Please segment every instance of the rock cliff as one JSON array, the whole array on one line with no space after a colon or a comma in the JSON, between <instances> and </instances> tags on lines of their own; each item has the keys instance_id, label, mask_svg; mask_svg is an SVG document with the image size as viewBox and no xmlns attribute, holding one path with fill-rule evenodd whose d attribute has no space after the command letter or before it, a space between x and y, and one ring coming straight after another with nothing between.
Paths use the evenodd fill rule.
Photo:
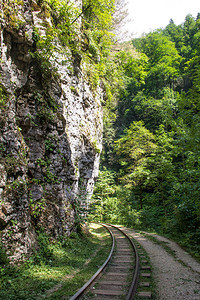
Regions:
<instances>
[{"instance_id":1,"label":"rock cliff","mask_svg":"<svg viewBox=\"0 0 200 300\"><path fill-rule=\"evenodd\" d=\"M41 3L44 1L25 0L21 1L13 0L3 0L0 4L0 51L1 55L0 62L0 129L0 231L2 242L12 260L20 260L25 255L29 255L37 245L37 230L41 228L54 238L65 234L69 235L71 231L75 230L78 216L84 214L81 209L86 210L98 172L99 159L102 145L102 113L101 102L103 95L101 86L92 87L86 75L79 53L63 44L56 36L48 42L49 34L52 24L52 13ZM80 30L80 17L77 22L76 31ZM82 1L72 1L78 8ZM38 47L37 43L38 39L43 47Z\"/></svg>"}]
</instances>

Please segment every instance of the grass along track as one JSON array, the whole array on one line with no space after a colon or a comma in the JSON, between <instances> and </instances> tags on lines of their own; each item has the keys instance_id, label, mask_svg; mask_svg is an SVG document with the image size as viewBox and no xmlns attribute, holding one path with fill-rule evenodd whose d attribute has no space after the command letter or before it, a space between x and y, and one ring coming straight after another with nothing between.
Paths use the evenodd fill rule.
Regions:
<instances>
[{"instance_id":1,"label":"grass along track","mask_svg":"<svg viewBox=\"0 0 200 300\"><path fill-rule=\"evenodd\" d=\"M74 234L70 237L59 241L50 242L47 236L41 233L39 238L40 250L25 263L18 266L5 265L0 267L0 299L12 300L55 299L60 299L63 297L70 298L76 291L80 287L93 275L106 258L110 250L110 237L106 229L101 226L92 224L87 231L82 234L83 235ZM95 253L93 257L91 257L91 253Z\"/></svg>"}]
</instances>

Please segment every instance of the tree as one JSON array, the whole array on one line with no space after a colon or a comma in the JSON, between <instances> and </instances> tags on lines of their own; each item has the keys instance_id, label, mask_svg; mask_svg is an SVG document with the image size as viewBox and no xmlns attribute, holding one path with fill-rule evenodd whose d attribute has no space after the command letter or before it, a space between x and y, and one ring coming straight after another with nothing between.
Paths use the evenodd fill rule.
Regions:
<instances>
[{"instance_id":1,"label":"tree","mask_svg":"<svg viewBox=\"0 0 200 300\"><path fill-rule=\"evenodd\" d=\"M97 221L105 222L110 220L111 219L111 215L113 215L116 208L117 207L116 200L113 196L115 192L115 173L112 171L108 170L104 167L99 173L99 176L96 184L95 187L90 208L92 213L92 219L96 221L99 220Z\"/></svg>"},{"instance_id":2,"label":"tree","mask_svg":"<svg viewBox=\"0 0 200 300\"><path fill-rule=\"evenodd\" d=\"M145 127L143 121L133 122L127 130L126 128L125 133L123 137L116 141L115 151L118 157L118 160L121 166L120 175L120 179L129 189L133 186L139 188L140 204L141 209L142 207L142 197L141 199L142 190L145 185L145 179L148 175L148 171L146 168L146 161L147 157L151 155L155 150L156 147L154 135L147 129Z\"/></svg>"},{"instance_id":3,"label":"tree","mask_svg":"<svg viewBox=\"0 0 200 300\"><path fill-rule=\"evenodd\" d=\"M112 123L107 132L109 136L109 152L106 152L106 162L113 161L110 165L115 171L115 179L112 185L115 191L104 203L103 211L110 220L120 221L127 225L142 226L170 234L178 239L186 247L192 239L192 250L196 255L199 250L200 236L200 204L199 200L200 172L200 106L199 102L200 80L200 25L199 16L196 20L191 16L187 16L184 24L176 26L172 19L169 25L164 29L149 34L139 39L134 39L133 44L137 50L134 54L123 50L112 56L114 62L122 84L118 91L118 97L117 110L110 106L112 113L117 114L116 121ZM125 42L121 47L126 47Z\"/></svg>"},{"instance_id":4,"label":"tree","mask_svg":"<svg viewBox=\"0 0 200 300\"><path fill-rule=\"evenodd\" d=\"M163 34L168 37L171 41L175 43L175 46L181 56L181 50L184 44L184 36L183 29L182 25L177 25L172 21L170 19L170 22L163 31Z\"/></svg>"},{"instance_id":5,"label":"tree","mask_svg":"<svg viewBox=\"0 0 200 300\"><path fill-rule=\"evenodd\" d=\"M146 79L146 84L145 88L149 95L159 98L162 94L163 88L167 87L174 88L175 83L179 76L179 69L181 60L181 56L179 55L174 43L161 33L157 32L153 32L142 38L134 40L133 43L139 51L141 51L147 55L148 59L148 71Z\"/></svg>"},{"instance_id":6,"label":"tree","mask_svg":"<svg viewBox=\"0 0 200 300\"><path fill-rule=\"evenodd\" d=\"M115 37L117 41L123 41L126 34L123 29L124 25L129 21L128 18L128 14L127 1L125 0L115 0L115 10L113 14L113 31L115 35Z\"/></svg>"}]
</instances>

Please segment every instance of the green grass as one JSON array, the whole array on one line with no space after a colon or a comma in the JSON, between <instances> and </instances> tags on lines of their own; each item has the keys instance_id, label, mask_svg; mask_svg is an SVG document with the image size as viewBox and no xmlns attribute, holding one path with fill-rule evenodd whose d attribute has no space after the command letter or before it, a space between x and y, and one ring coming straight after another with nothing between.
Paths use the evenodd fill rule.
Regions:
<instances>
[{"instance_id":1,"label":"green grass","mask_svg":"<svg viewBox=\"0 0 200 300\"><path fill-rule=\"evenodd\" d=\"M171 247L167 245L168 243L164 241L160 241L155 237L148 234L145 234L142 230L141 234L156 244L157 244L163 247L166 251L167 252L183 265L186 266L187 266L183 261L177 258L176 253L175 251L171 249ZM177 239L173 237L173 240L172 237L169 235L162 235L165 237L169 239L171 238L173 242L174 240L179 246L190 254L195 259L199 262L200 262L200 257L199 253L191 250L194 250L190 247L190 243L188 242L187 248L184 242L184 240Z\"/></svg>"},{"instance_id":2,"label":"green grass","mask_svg":"<svg viewBox=\"0 0 200 300\"><path fill-rule=\"evenodd\" d=\"M175 258L176 258L176 252L170 248L167 244L168 244L167 242L158 240L156 237L146 234L143 232L141 232L142 235L153 242L154 243L159 245L166 250L166 252Z\"/></svg>"},{"instance_id":3,"label":"green grass","mask_svg":"<svg viewBox=\"0 0 200 300\"><path fill-rule=\"evenodd\" d=\"M0 266L0 299L13 300L24 300L48 298L49 299L59 299L63 296L70 297L93 275L101 264L105 259L110 250L110 239L106 230L100 226L94 225L90 227L89 232L80 234L72 234L72 236L58 241L49 242L49 238L42 233L39 235L40 251L33 256L25 263L20 266L13 266L9 265L5 266ZM98 261L96 261L96 257L98 254ZM49 290L54 288L54 292ZM107 248L105 252L104 246Z\"/></svg>"},{"instance_id":4,"label":"green grass","mask_svg":"<svg viewBox=\"0 0 200 300\"><path fill-rule=\"evenodd\" d=\"M142 228L135 230L138 232L142 234L143 235L145 235L143 230L144 230L148 233L155 234L157 234L177 243L183 250L187 252L196 260L200 263L200 242L199 244L200 238L200 230L196 230L196 232L185 232L184 234L180 232L180 233L175 232L163 233L162 231L143 228ZM172 249L168 246L166 242L159 241L154 237L151 238L147 233L146 237L156 243L161 245L170 254L174 257L176 256Z\"/></svg>"},{"instance_id":5,"label":"green grass","mask_svg":"<svg viewBox=\"0 0 200 300\"><path fill-rule=\"evenodd\" d=\"M179 244L179 246L187 252L195 259L200 263L200 246L198 242L199 240L199 235L194 233L186 233L182 238L175 236L172 237L172 238L175 242ZM166 236L169 238L171 238L171 236Z\"/></svg>"}]
</instances>

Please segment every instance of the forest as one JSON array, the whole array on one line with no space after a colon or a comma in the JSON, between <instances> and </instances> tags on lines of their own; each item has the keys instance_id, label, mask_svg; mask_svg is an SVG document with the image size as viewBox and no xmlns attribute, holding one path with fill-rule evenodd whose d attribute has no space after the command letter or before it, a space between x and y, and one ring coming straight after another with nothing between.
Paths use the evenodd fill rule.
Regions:
<instances>
[{"instance_id":1,"label":"forest","mask_svg":"<svg viewBox=\"0 0 200 300\"><path fill-rule=\"evenodd\" d=\"M112 100L104 105L104 148L101 160L101 168L90 209L90 219L98 221L116 223L142 230L149 230L161 233L178 241L182 246L187 248L194 256L199 257L200 248L200 103L199 99L200 85L200 13L196 18L191 15L187 15L183 24L177 26L172 19L165 28L156 30L129 42L122 43L120 47L111 49L111 61L114 71L111 76L115 76L112 96Z\"/></svg>"},{"instance_id":2,"label":"forest","mask_svg":"<svg viewBox=\"0 0 200 300\"><path fill-rule=\"evenodd\" d=\"M118 42L120 27L127 15L124 0L21 0L2 0L0 4L1 57L0 62L0 122L1 126L0 137L0 224L0 299L63 299L74 294L96 271L105 260L110 250L110 239L107 232L93 221L124 225L138 231L158 233L175 241L200 261L200 50L200 16L187 15L183 23L177 26L172 19L166 27L125 42ZM89 208L88 203L92 193L94 180L96 181ZM102 146L102 109L103 113L103 151ZM97 179L100 153L101 157L99 175Z\"/></svg>"},{"instance_id":3,"label":"forest","mask_svg":"<svg viewBox=\"0 0 200 300\"><path fill-rule=\"evenodd\" d=\"M169 236L179 241L182 246L189 247L194 255L199 256L200 238L200 131L200 104L199 100L200 84L200 13L195 17L191 15L187 15L184 22L177 26L172 19L165 28L159 29L127 42L117 42L117 31L126 16L124 1L84 0L79 8L65 1L51 0L42 1L38 0L35 9L41 9L41 16L51 18L53 24L47 26L47 36L40 36L38 28L34 28L32 34L32 40L35 50L31 55L32 59L38 62L46 77L48 73L56 74L56 69L50 72L49 59L56 60L55 51L62 53L66 47L75 56L74 61L78 61L85 77L95 95L96 91L100 85L104 93L102 104L104 116L104 133L99 176L89 210L88 220L117 223L139 229L152 230ZM16 16L13 20L8 18L9 14L9 9L4 2L5 17L10 27L17 31L24 26L22 21L18 20ZM81 213L85 206L77 201L73 206L75 210L77 224L83 222L86 213ZM43 122L52 122L54 110L58 109L54 105L50 112L44 111L40 113L40 117ZM43 203L32 205L34 221L42 214ZM6 100L6 93L0 85L1 107L5 111ZM56 177L50 172L44 178L48 183L56 184ZM101 151L96 140L91 140L92 148L98 155ZM47 154L54 150L49 140L44 140ZM61 49L52 41L59 41L62 45ZM45 163L46 168L50 163L39 161L40 165ZM71 85L70 89L75 92L76 88ZM80 202L84 202L84 192ZM2 145L3 157L5 150Z\"/></svg>"}]
</instances>

